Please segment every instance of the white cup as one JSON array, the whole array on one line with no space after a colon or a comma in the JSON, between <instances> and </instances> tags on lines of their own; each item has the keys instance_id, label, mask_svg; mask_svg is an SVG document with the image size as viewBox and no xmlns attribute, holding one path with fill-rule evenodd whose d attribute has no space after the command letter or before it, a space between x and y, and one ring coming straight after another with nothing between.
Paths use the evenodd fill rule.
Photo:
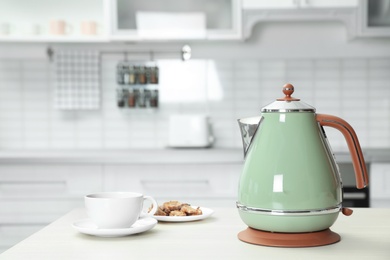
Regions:
<instances>
[{"instance_id":1,"label":"white cup","mask_svg":"<svg viewBox=\"0 0 390 260\"><path fill-rule=\"evenodd\" d=\"M98 26L96 22L92 21L82 21L80 25L80 31L82 35L94 35L98 34Z\"/></svg>"},{"instance_id":2,"label":"white cup","mask_svg":"<svg viewBox=\"0 0 390 260\"><path fill-rule=\"evenodd\" d=\"M92 221L101 229L108 229L129 228L141 217L153 216L156 211L158 206L156 201L151 196L145 196L141 193L129 192L101 192L103 193L98 193L86 195L84 199L87 214ZM151 212L143 212L143 206L144 200L149 200L153 205Z\"/></svg>"},{"instance_id":3,"label":"white cup","mask_svg":"<svg viewBox=\"0 0 390 260\"><path fill-rule=\"evenodd\" d=\"M25 35L38 35L42 33L42 29L40 25L38 24L37 24L26 23L21 25L21 33Z\"/></svg>"},{"instance_id":4,"label":"white cup","mask_svg":"<svg viewBox=\"0 0 390 260\"><path fill-rule=\"evenodd\" d=\"M71 33L72 29L70 25L68 25L65 21L61 20L53 20L51 21L50 22L50 34L57 35L63 35Z\"/></svg>"}]
</instances>

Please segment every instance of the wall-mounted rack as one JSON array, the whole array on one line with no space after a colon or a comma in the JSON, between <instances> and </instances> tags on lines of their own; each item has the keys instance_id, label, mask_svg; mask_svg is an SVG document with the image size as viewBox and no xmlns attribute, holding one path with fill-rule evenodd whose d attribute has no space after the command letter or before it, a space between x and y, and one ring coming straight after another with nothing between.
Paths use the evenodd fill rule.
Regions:
<instances>
[{"instance_id":1,"label":"wall-mounted rack","mask_svg":"<svg viewBox=\"0 0 390 260\"><path fill-rule=\"evenodd\" d=\"M178 53L177 51L163 50L158 51L152 50L147 51L143 50L138 51L134 50L128 51L130 50L116 50L114 51L101 51L99 52L100 56L107 54L122 54L125 56L125 60L126 60L129 54L149 54L150 56L150 60L154 61L154 57L155 53L166 54L173 54ZM186 61L190 59L192 55L192 50L190 46L188 45L184 45L181 49L179 53L180 57L183 61ZM51 62L53 60L55 53L55 52L51 46L49 46L46 51L46 53Z\"/></svg>"},{"instance_id":2,"label":"wall-mounted rack","mask_svg":"<svg viewBox=\"0 0 390 260\"><path fill-rule=\"evenodd\" d=\"M98 51L98 61L101 65L102 56L108 54L123 54L124 56L123 60L118 62L116 69L117 95L117 106L120 108L157 108L158 104L159 90L158 91L159 77L159 69L157 65L154 61L155 53L168 54L177 53L177 51L162 50L160 51L151 50L147 51L123 50L115 50L111 51ZM184 45L179 52L181 60L186 61L190 59L192 54L190 45ZM129 61L128 56L131 54L148 54L150 58L150 62ZM46 51L48 58L52 61L54 60L55 52L52 47L49 46Z\"/></svg>"}]
</instances>

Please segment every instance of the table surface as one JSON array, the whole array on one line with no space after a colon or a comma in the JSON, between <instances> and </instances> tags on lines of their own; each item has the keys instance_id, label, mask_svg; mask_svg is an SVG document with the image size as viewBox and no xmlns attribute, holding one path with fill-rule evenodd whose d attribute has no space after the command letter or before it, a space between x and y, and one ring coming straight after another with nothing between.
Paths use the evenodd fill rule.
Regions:
<instances>
[{"instance_id":1,"label":"table surface","mask_svg":"<svg viewBox=\"0 0 390 260\"><path fill-rule=\"evenodd\" d=\"M203 220L191 222L175 223L159 222L153 229L140 234L117 238L105 238L86 235L80 233L72 227L72 223L80 219L86 218L85 209L75 209L11 248L0 255L0 259L99 259L241 259L299 259L332 259L344 259L342 257L357 259L390 260L390 209L355 208L353 214L348 217L341 214L331 229L341 235L341 241L331 245L306 248L282 248L258 246L242 242L237 238L237 234L246 227L240 218L236 209L232 208L215 208L212 216Z\"/></svg>"}]
</instances>

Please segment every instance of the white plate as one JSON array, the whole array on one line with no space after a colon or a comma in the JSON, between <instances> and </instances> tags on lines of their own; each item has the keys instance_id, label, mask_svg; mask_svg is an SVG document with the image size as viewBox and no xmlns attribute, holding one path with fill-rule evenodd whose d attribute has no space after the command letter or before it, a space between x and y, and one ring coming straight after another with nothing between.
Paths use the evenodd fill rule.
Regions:
<instances>
[{"instance_id":1,"label":"white plate","mask_svg":"<svg viewBox=\"0 0 390 260\"><path fill-rule=\"evenodd\" d=\"M77 230L82 233L95 236L106 237L119 237L131 235L139 233L144 232L153 228L157 224L157 220L151 217L142 218L137 221L130 228L114 229L100 229L89 219L84 219L74 222L72 226Z\"/></svg>"},{"instance_id":2,"label":"white plate","mask_svg":"<svg viewBox=\"0 0 390 260\"><path fill-rule=\"evenodd\" d=\"M212 215L214 212L213 210L208 208L200 207L200 208L202 211L202 215L188 216L152 216L159 221L170 222L186 222L199 220L204 219ZM197 206L196 206L192 206L190 207L197 208Z\"/></svg>"}]
</instances>

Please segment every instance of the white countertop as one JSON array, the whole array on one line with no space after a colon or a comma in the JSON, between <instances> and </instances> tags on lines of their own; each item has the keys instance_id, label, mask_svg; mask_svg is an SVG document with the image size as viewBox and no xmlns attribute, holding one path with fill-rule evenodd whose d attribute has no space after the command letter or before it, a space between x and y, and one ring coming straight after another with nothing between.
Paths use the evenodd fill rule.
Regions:
<instances>
[{"instance_id":1,"label":"white countertop","mask_svg":"<svg viewBox=\"0 0 390 260\"><path fill-rule=\"evenodd\" d=\"M121 150L0 150L0 163L104 163L127 164L131 163L140 164L183 163L244 163L244 158L242 149L234 148L227 149L219 148L211 148L207 149L143 149ZM390 162L390 149L366 149L364 152L366 162ZM351 162L351 158L349 153L344 151L336 151L335 153L337 162Z\"/></svg>"},{"instance_id":2,"label":"white countertop","mask_svg":"<svg viewBox=\"0 0 390 260\"><path fill-rule=\"evenodd\" d=\"M390 259L390 209L355 208L352 216L347 217L341 214L331 229L341 235L341 241L332 245L308 248L282 248L258 246L241 242L237 237L238 232L246 228L234 207L229 208L215 208L215 214L207 219L195 222L177 223L158 223L153 229L141 234L119 238L104 238L85 235L78 232L70 225L75 221L86 217L84 209L76 209L11 248L0 255L0 259L28 259L32 260L37 259L136 259L290 259L318 259L355 259L386 260Z\"/></svg>"},{"instance_id":3,"label":"white countertop","mask_svg":"<svg viewBox=\"0 0 390 260\"><path fill-rule=\"evenodd\" d=\"M56 150L52 151L48 150L20 150L0 151L0 163L120 163L150 164L169 163L242 163L244 160L242 150L238 149L134 149L130 150Z\"/></svg>"}]
</instances>

